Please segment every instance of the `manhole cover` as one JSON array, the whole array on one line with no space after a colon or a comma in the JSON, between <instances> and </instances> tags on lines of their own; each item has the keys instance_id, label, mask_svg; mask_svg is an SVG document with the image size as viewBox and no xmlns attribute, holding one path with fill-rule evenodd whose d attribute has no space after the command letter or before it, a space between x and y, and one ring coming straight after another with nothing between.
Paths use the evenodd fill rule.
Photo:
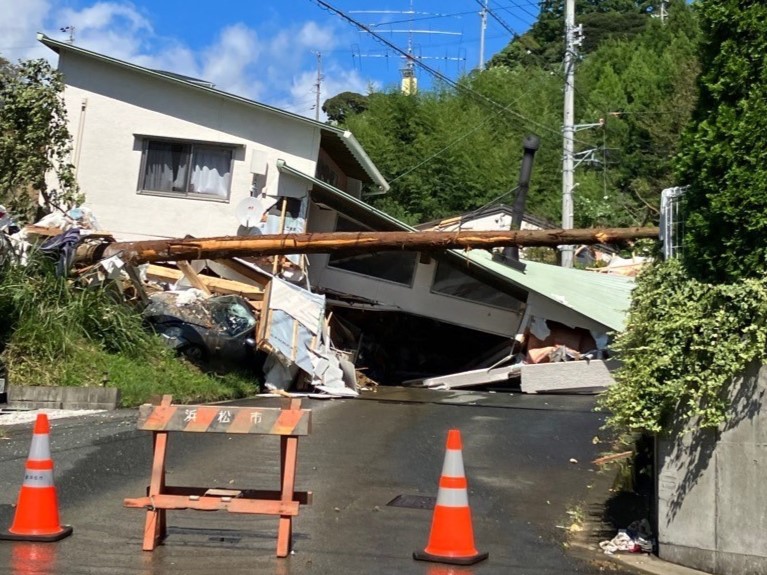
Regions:
<instances>
[{"instance_id":1,"label":"manhole cover","mask_svg":"<svg viewBox=\"0 0 767 575\"><path fill-rule=\"evenodd\" d=\"M240 543L241 538L237 537L222 537L212 536L207 539L213 542L219 542L223 543L236 544Z\"/></svg>"},{"instance_id":2,"label":"manhole cover","mask_svg":"<svg viewBox=\"0 0 767 575\"><path fill-rule=\"evenodd\" d=\"M429 510L433 509L436 503L436 497L415 495L398 495L387 504L387 506Z\"/></svg>"}]
</instances>

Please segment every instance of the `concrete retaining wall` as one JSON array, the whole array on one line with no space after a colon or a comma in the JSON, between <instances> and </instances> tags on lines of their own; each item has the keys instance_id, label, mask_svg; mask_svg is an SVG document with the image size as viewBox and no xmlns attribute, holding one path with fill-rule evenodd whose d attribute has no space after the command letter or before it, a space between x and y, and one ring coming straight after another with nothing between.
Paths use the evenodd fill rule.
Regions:
<instances>
[{"instance_id":1,"label":"concrete retaining wall","mask_svg":"<svg viewBox=\"0 0 767 575\"><path fill-rule=\"evenodd\" d=\"M767 386L767 367L756 365L749 368L742 377L735 380L728 393L734 414L720 429L706 432L699 430L658 439L656 454L657 458L658 528L659 556L663 559L718 575L762 575L767 573L767 544L764 537L767 532L767 409L763 408Z\"/></svg>"},{"instance_id":2,"label":"concrete retaining wall","mask_svg":"<svg viewBox=\"0 0 767 575\"><path fill-rule=\"evenodd\" d=\"M8 407L15 409L37 409L41 408L64 409L101 409L110 410L115 409L119 402L119 390L114 388L98 387L58 387L9 385L7 390L8 396Z\"/></svg>"}]
</instances>

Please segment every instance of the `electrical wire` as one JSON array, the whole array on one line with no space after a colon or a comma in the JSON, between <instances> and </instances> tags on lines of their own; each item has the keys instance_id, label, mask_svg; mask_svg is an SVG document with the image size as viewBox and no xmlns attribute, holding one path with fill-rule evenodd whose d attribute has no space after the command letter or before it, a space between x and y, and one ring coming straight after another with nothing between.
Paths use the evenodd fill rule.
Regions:
<instances>
[{"instance_id":1,"label":"electrical wire","mask_svg":"<svg viewBox=\"0 0 767 575\"><path fill-rule=\"evenodd\" d=\"M510 33L513 37L517 35L517 32L510 27L506 22L494 13L490 8L485 6L483 0L475 0L480 7L494 18L506 31Z\"/></svg>"},{"instance_id":2,"label":"electrical wire","mask_svg":"<svg viewBox=\"0 0 767 575\"><path fill-rule=\"evenodd\" d=\"M539 14L534 14L529 11L522 5L512 0L509 0L513 6L521 10L533 18L537 20ZM500 7L499 10L505 11L514 16L517 16L511 13L510 7Z\"/></svg>"},{"instance_id":3,"label":"electrical wire","mask_svg":"<svg viewBox=\"0 0 767 575\"><path fill-rule=\"evenodd\" d=\"M362 23L356 20L323 0L313 0L317 5L329 12L336 15L369 34L378 41L390 48L443 82L478 99L495 108L510 114L529 124L547 132L552 133L560 137L561 131L531 119L470 88L458 83L404 51L378 34ZM574 137L572 141L578 141Z\"/></svg>"},{"instance_id":4,"label":"electrical wire","mask_svg":"<svg viewBox=\"0 0 767 575\"><path fill-rule=\"evenodd\" d=\"M452 141L446 146L425 159L415 166L403 173L388 181L390 184L404 177L427 163L449 149L453 146L478 130L503 112L499 111L498 112L479 123L473 128Z\"/></svg>"}]
</instances>

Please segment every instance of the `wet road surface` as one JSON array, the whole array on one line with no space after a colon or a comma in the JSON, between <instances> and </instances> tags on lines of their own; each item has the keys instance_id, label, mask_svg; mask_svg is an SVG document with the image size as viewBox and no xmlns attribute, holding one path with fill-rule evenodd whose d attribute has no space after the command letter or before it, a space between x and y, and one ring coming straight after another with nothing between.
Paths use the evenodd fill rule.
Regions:
<instances>
[{"instance_id":1,"label":"wet road surface","mask_svg":"<svg viewBox=\"0 0 767 575\"><path fill-rule=\"evenodd\" d=\"M122 507L123 498L143 496L148 483L151 460L151 433L135 430L135 409L52 421L51 447L62 522L74 525L74 535L57 543L27 543L0 541L0 572L14 575L125 574L372 574L463 575L500 574L558 575L604 573L599 566L569 557L562 546L568 511L585 499L596 472L589 463L601 450L590 441L598 433L604 417L592 411L594 400L591 396L534 396L406 390L389 388L361 399L304 402L313 410L313 433L299 441L296 489L314 491L314 504L302 508L294 523L293 554L285 560L275 558L277 518L193 511L168 512L169 537L153 552L141 551L145 512ZM271 437L178 433L170 435L167 471L169 485L264 489L278 489L280 440ZM489 559L472 567L454 567L413 561L412 552L426 547L433 511L417 507L427 497L436 497L447 432L452 427L461 431L476 547L491 554ZM0 439L0 529L10 526L29 448L32 426L15 426ZM415 507L392 506L388 503L401 495L415 503ZM237 401L237 405L278 404L272 399Z\"/></svg>"}]
</instances>

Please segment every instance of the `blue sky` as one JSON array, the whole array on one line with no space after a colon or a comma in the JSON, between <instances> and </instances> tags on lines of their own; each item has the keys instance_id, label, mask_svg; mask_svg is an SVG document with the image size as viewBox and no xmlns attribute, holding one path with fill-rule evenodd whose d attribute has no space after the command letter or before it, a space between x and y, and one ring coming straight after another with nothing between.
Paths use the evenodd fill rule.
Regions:
<instances>
[{"instance_id":1,"label":"blue sky","mask_svg":"<svg viewBox=\"0 0 767 575\"><path fill-rule=\"evenodd\" d=\"M218 88L311 117L315 116L317 53L322 54L321 102L345 89L365 93L399 84L402 61L397 53L335 14L321 8L314 0L220 0L216 1L182 0L93 1L89 0L0 0L0 55L11 61L42 56L55 63L55 54L35 41L37 31L65 41L70 35L60 28L74 26L74 42L82 47L145 66L167 70L213 81ZM480 45L480 0L331 0L327 2L352 18L372 27L390 43L423 58L423 62L452 79L478 66ZM511 30L524 33L538 14L538 0L489 0L489 7L498 18L488 17L485 59L504 47L511 38ZM431 80L428 73L417 72L420 85L427 88Z\"/></svg>"}]
</instances>

